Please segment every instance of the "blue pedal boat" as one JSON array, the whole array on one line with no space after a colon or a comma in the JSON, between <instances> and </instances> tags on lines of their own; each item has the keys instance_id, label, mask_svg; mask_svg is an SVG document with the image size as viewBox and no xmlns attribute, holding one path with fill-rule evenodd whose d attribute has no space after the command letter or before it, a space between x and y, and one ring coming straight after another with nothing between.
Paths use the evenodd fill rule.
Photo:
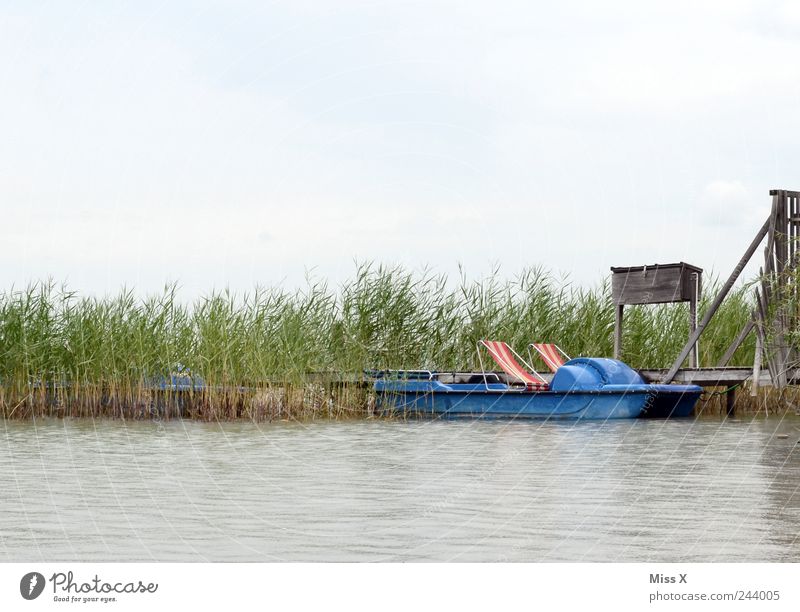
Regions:
<instances>
[{"instance_id":1,"label":"blue pedal boat","mask_svg":"<svg viewBox=\"0 0 800 612\"><path fill-rule=\"evenodd\" d=\"M639 373L621 361L604 358L575 358L558 367L549 383L541 383L533 387L529 384L516 384L507 373L485 372L453 373L425 371L390 371L372 372L379 407L386 412L445 417L520 418L553 419L590 419L599 420L646 417L657 418L690 416L703 389L695 385L662 385L646 383Z\"/></svg>"}]
</instances>

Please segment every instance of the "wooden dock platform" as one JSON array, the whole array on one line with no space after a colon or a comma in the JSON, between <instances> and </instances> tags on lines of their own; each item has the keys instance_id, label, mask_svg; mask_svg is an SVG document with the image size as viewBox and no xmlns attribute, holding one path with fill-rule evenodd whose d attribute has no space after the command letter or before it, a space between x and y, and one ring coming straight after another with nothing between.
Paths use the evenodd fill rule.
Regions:
<instances>
[{"instance_id":1,"label":"wooden dock platform","mask_svg":"<svg viewBox=\"0 0 800 612\"><path fill-rule=\"evenodd\" d=\"M704 367L702 368L693 368L679 369L675 375L673 381L682 384L693 384L704 387L730 386L753 380L753 367ZM667 373L668 369L642 369L640 373L648 382L657 383L662 380ZM758 386L772 386L773 382L768 371L762 370L759 374ZM800 367L787 371L787 378L790 384L797 384L800 380Z\"/></svg>"},{"instance_id":2,"label":"wooden dock platform","mask_svg":"<svg viewBox=\"0 0 800 612\"><path fill-rule=\"evenodd\" d=\"M703 387L728 387L752 380L753 376L753 367L732 367L708 367L679 369L674 377L673 382L681 384L693 384ZM637 370L648 383L658 384L667 373L669 369L643 369ZM759 374L758 387L769 387L773 385L769 372L762 370ZM800 367L787 371L787 379L790 384L800 384ZM541 373L549 383L552 379L553 373Z\"/></svg>"}]
</instances>

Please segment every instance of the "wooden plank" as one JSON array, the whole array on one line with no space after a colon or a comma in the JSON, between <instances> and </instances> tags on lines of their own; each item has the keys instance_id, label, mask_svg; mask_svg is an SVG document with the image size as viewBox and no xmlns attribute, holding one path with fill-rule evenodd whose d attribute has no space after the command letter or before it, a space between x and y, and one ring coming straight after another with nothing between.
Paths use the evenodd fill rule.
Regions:
<instances>
[{"instance_id":1,"label":"wooden plank","mask_svg":"<svg viewBox=\"0 0 800 612\"><path fill-rule=\"evenodd\" d=\"M775 213L775 257L776 265L774 277L775 284L772 288L775 301L774 305L775 309L772 324L774 335L774 341L768 349L772 356L772 361L775 367L772 373L778 388L782 388L787 384L785 375L787 354L785 338L786 330L786 323L783 304L785 300L784 289L788 254L787 233L788 229L787 214L787 196L784 192L776 196L778 201Z\"/></svg>"},{"instance_id":2,"label":"wooden plank","mask_svg":"<svg viewBox=\"0 0 800 612\"><path fill-rule=\"evenodd\" d=\"M681 301L688 299L684 292L683 270L679 268L661 268L654 266L646 271L616 272L612 273L612 301L616 304L651 304Z\"/></svg>"},{"instance_id":3,"label":"wooden plank","mask_svg":"<svg viewBox=\"0 0 800 612\"><path fill-rule=\"evenodd\" d=\"M680 369L674 377L674 382L682 384L696 384L703 387L722 387L742 383L752 379L753 369L751 365L747 367L740 367L685 369ZM666 369L643 369L638 371L647 382L660 382L667 371ZM768 372L762 368L759 379L759 386L768 387L772 385L772 381ZM791 368L788 373L788 380L793 384L800 384L800 368Z\"/></svg>"},{"instance_id":4,"label":"wooden plank","mask_svg":"<svg viewBox=\"0 0 800 612\"><path fill-rule=\"evenodd\" d=\"M788 265L790 270L787 276L787 281L788 285L787 290L794 304L798 304L798 287L795 281L798 262L798 222L792 220L798 218L800 202L800 197L796 196L789 196L789 256ZM795 329L798 323L798 317L796 311L785 312L787 329ZM792 346L789 346L786 357L788 362L793 362L796 358L796 352Z\"/></svg>"},{"instance_id":5,"label":"wooden plank","mask_svg":"<svg viewBox=\"0 0 800 612\"><path fill-rule=\"evenodd\" d=\"M778 205L776 211L776 227L775 231L776 255L776 271L781 274L786 264L784 251L784 247L786 232L787 200L785 194L778 197Z\"/></svg>"},{"instance_id":6,"label":"wooden plank","mask_svg":"<svg viewBox=\"0 0 800 612\"><path fill-rule=\"evenodd\" d=\"M775 247L774 242L775 238L775 229L778 203L780 196L776 193L773 198L769 220L768 237L765 252L765 264L764 268L769 275L775 270L774 251Z\"/></svg>"},{"instance_id":7,"label":"wooden plank","mask_svg":"<svg viewBox=\"0 0 800 612\"><path fill-rule=\"evenodd\" d=\"M755 397L758 393L759 383L761 370L762 354L763 349L762 344L762 338L761 334L756 334L756 344L752 378L751 396Z\"/></svg>"},{"instance_id":8,"label":"wooden plank","mask_svg":"<svg viewBox=\"0 0 800 612\"><path fill-rule=\"evenodd\" d=\"M733 286L737 279L768 232L770 222L769 218L760 229L729 277L704 315L697 328L686 343L662 382L667 383L672 380L682 364Z\"/></svg>"},{"instance_id":9,"label":"wooden plank","mask_svg":"<svg viewBox=\"0 0 800 612\"><path fill-rule=\"evenodd\" d=\"M658 268L662 270L671 269L683 269L702 273L703 269L688 263L681 261L682 262L666 263L659 263L634 266L625 266L621 267L612 265L611 270L613 273L640 272L649 271Z\"/></svg>"},{"instance_id":10,"label":"wooden plank","mask_svg":"<svg viewBox=\"0 0 800 612\"><path fill-rule=\"evenodd\" d=\"M779 213L780 227L779 238L781 250L780 255L781 259L779 267L779 271L782 275L786 267L788 260L788 243L787 239L788 235L788 213L789 199L784 195L781 199L779 206Z\"/></svg>"},{"instance_id":11,"label":"wooden plank","mask_svg":"<svg viewBox=\"0 0 800 612\"><path fill-rule=\"evenodd\" d=\"M770 377L772 385L776 386L777 377L776 379L777 366L773 359L772 353L770 352L765 329L765 322L767 319L767 303L763 294L755 289L757 312L756 325L756 332L760 335L762 350L767 362Z\"/></svg>"},{"instance_id":12,"label":"wooden plank","mask_svg":"<svg viewBox=\"0 0 800 612\"><path fill-rule=\"evenodd\" d=\"M690 338L696 329L697 325L697 296L693 295L689 303L689 332ZM696 342L689 355L689 366L692 368L697 368L699 364L699 354L698 356L699 348Z\"/></svg>"},{"instance_id":13,"label":"wooden plank","mask_svg":"<svg viewBox=\"0 0 800 612\"><path fill-rule=\"evenodd\" d=\"M787 263L791 268L795 259L795 250L796 242L795 237L796 223L792 220L796 214L796 198L792 197L788 197L787 200L788 204L787 219L787 233L788 252Z\"/></svg>"},{"instance_id":14,"label":"wooden plank","mask_svg":"<svg viewBox=\"0 0 800 612\"><path fill-rule=\"evenodd\" d=\"M756 330L762 350L762 363L765 358L768 365L768 382L765 386L769 385L773 387L780 388L779 384L777 383L778 379L776 372L777 367L772 356L768 351L768 344L766 335L762 325L758 321L756 324Z\"/></svg>"},{"instance_id":15,"label":"wooden plank","mask_svg":"<svg viewBox=\"0 0 800 612\"><path fill-rule=\"evenodd\" d=\"M689 301L691 302L692 296L697 296L697 300L699 300L702 293L702 272L695 272L690 270L683 275L683 287L682 291L684 296L687 296Z\"/></svg>"},{"instance_id":16,"label":"wooden plank","mask_svg":"<svg viewBox=\"0 0 800 612\"><path fill-rule=\"evenodd\" d=\"M776 387L781 388L786 384L785 373L786 369L787 352L784 346L784 318L780 307L770 319L770 303L780 304L782 299L781 287L784 279L782 273L786 263L783 254L783 238L780 234L783 224L782 219L786 209L786 201L782 191L775 191L773 198L767 244L765 251L764 269L760 271L762 292L758 301L760 317L759 329L762 336L762 346L773 382ZM768 342L766 331L768 323L774 332L774 342Z\"/></svg>"},{"instance_id":17,"label":"wooden plank","mask_svg":"<svg viewBox=\"0 0 800 612\"><path fill-rule=\"evenodd\" d=\"M776 234L777 250L776 255L777 265L776 269L779 275L783 275L788 259L788 251L787 236L788 230L787 199L785 195L779 196L776 224L777 231Z\"/></svg>"},{"instance_id":18,"label":"wooden plank","mask_svg":"<svg viewBox=\"0 0 800 612\"><path fill-rule=\"evenodd\" d=\"M797 263L797 244L798 224L800 224L800 210L798 210L798 206L800 206L800 198L795 196L790 199L791 205L791 210L789 213L789 229L790 255L789 260L791 266Z\"/></svg>"},{"instance_id":19,"label":"wooden plank","mask_svg":"<svg viewBox=\"0 0 800 612\"><path fill-rule=\"evenodd\" d=\"M797 214L797 197L790 196L788 199L788 205L787 218L788 232L789 254L788 261L790 265L794 260L794 254L796 250L796 231L797 225L796 221L793 221Z\"/></svg>"}]
</instances>

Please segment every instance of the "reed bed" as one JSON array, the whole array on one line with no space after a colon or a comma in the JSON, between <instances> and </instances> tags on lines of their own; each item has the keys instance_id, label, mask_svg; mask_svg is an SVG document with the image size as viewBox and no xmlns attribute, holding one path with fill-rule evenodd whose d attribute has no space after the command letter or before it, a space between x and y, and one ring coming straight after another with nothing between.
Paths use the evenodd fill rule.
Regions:
<instances>
[{"instance_id":1,"label":"reed bed","mask_svg":"<svg viewBox=\"0 0 800 612\"><path fill-rule=\"evenodd\" d=\"M290 419L368 417L374 413L374 401L366 387L346 383L348 377L369 369L425 368L450 371L480 368L475 345L483 338L505 339L522 354L531 341L554 341L572 355L611 355L613 346L613 314L608 280L592 288L579 287L540 268L531 268L508 280L497 271L478 281L461 277L455 282L431 273L365 264L358 266L352 278L336 288L314 278L297 292L267 287L242 296L223 290L186 305L178 300L176 285L166 287L162 294L141 299L128 289L111 298L83 297L50 281L0 293L0 412L4 417L65 416L139 418L171 418L178 415L201 419ZM635 367L668 367L688 336L687 305L656 305L626 309L623 359ZM745 286L730 295L700 341L701 363L714 364L747 320L751 306ZM202 379L207 387L202 391L177 393L154 390L154 382L177 371ZM752 364L754 347L752 337L737 353L733 363ZM700 313L716 290L709 286Z\"/></svg>"}]
</instances>

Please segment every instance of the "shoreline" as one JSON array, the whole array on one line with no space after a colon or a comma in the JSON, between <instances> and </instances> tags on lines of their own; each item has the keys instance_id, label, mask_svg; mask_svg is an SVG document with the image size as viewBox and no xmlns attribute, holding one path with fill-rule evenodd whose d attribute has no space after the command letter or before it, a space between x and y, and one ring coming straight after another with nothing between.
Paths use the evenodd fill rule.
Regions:
<instances>
[{"instance_id":1,"label":"shoreline","mask_svg":"<svg viewBox=\"0 0 800 612\"><path fill-rule=\"evenodd\" d=\"M340 382L324 384L316 382L273 385L258 388L194 391L157 390L144 388L119 391L89 387L79 391L63 389L55 392L38 389L28 394L10 394L0 386L0 420L23 421L39 418L73 418L145 421L160 421L180 419L199 421L255 422L328 420L333 421L380 419L391 419L399 416L376 409L376 395L365 383L345 384ZM736 394L736 415L745 417L766 416L800 416L800 389L762 390L753 398L745 386L744 392ZM723 416L726 412L725 388L706 390L696 406L693 418Z\"/></svg>"}]
</instances>

